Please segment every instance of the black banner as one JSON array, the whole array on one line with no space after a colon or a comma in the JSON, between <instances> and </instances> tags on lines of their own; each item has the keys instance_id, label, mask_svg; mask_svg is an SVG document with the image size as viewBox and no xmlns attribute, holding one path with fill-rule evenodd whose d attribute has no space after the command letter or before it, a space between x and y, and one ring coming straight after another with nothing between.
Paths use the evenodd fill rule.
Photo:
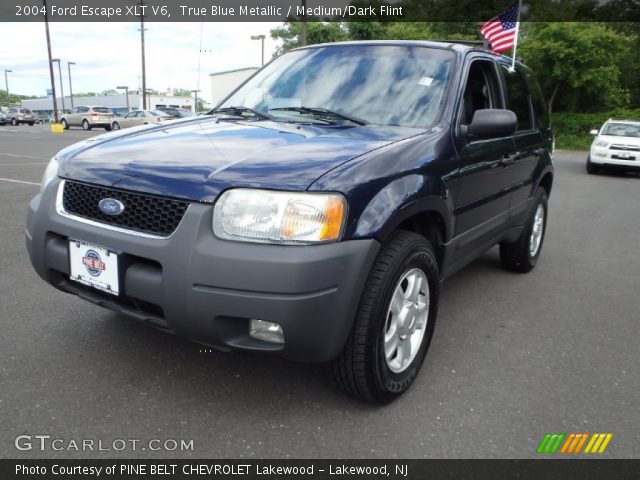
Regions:
<instances>
[{"instance_id":1,"label":"black banner","mask_svg":"<svg viewBox=\"0 0 640 480\"><path fill-rule=\"evenodd\" d=\"M0 7L0 22L26 22L43 21L46 12L50 22L138 22L142 16L147 22L257 22L266 21L273 22L289 20L365 22L369 21L386 22L460 22L485 21L503 11L515 0L306 0L186 0L2 0ZM579 21L634 22L640 21L640 0L522 0L521 21Z\"/></svg>"},{"instance_id":2,"label":"black banner","mask_svg":"<svg viewBox=\"0 0 640 480\"><path fill-rule=\"evenodd\" d=\"M496 479L559 479L602 480L615 479L620 480L636 478L640 468L640 460L546 460L364 460L187 460L64 460L0 460L0 480L48 480L131 479L160 478L168 480L190 480L205 479L220 480L234 478L246 480L272 480L281 479L346 480L372 480L386 478L393 480Z\"/></svg>"}]
</instances>

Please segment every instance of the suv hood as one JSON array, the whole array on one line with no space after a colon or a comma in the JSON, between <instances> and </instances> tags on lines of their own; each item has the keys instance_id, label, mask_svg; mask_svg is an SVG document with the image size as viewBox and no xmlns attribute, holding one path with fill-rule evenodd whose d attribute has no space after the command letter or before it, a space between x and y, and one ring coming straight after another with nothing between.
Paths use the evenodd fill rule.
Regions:
<instances>
[{"instance_id":1,"label":"suv hood","mask_svg":"<svg viewBox=\"0 0 640 480\"><path fill-rule=\"evenodd\" d=\"M399 140L418 134L421 130L396 127L380 127L372 126L354 127L296 124L265 121L225 121L213 117L172 121L156 125L139 127L91 138L62 150L57 156L61 163L59 177L95 184L198 201L213 201L222 190L231 187L252 187L297 190L304 190L320 176L345 162Z\"/></svg>"}]
</instances>

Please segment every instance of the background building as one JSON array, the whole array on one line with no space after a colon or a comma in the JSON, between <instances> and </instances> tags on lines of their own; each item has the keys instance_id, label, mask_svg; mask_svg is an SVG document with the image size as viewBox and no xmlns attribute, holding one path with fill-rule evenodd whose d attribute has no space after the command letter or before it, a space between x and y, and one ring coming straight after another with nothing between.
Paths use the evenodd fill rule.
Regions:
<instances>
[{"instance_id":1,"label":"background building","mask_svg":"<svg viewBox=\"0 0 640 480\"><path fill-rule=\"evenodd\" d=\"M233 70L210 74L211 80L211 105L215 106L250 76L260 69L256 67L249 67L240 69Z\"/></svg>"}]
</instances>

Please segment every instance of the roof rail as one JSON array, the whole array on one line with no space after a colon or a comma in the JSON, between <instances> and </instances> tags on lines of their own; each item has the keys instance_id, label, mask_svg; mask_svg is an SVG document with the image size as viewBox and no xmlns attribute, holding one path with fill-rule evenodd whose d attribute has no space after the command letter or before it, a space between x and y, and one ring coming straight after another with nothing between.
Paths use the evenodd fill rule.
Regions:
<instances>
[{"instance_id":1,"label":"roof rail","mask_svg":"<svg viewBox=\"0 0 640 480\"><path fill-rule=\"evenodd\" d=\"M440 40L436 39L437 40L429 40L435 42L450 43L454 43L467 45L474 46L484 46L485 42L484 41L476 40L466 40L448 39L444 39Z\"/></svg>"}]
</instances>

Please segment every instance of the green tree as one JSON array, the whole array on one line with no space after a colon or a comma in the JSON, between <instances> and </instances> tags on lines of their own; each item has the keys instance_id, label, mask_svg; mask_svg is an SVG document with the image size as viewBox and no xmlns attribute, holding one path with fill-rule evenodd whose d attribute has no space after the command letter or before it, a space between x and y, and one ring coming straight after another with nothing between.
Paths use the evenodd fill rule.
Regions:
<instances>
[{"instance_id":1,"label":"green tree","mask_svg":"<svg viewBox=\"0 0 640 480\"><path fill-rule=\"evenodd\" d=\"M621 78L622 65L631 57L632 39L615 31L603 23L583 23L555 22L553 23L531 23L522 25L522 35L518 53L531 68L538 73L539 82L548 99L550 109L570 111L600 111L611 108L624 106L629 103L629 91L624 88Z\"/></svg>"}]
</instances>

